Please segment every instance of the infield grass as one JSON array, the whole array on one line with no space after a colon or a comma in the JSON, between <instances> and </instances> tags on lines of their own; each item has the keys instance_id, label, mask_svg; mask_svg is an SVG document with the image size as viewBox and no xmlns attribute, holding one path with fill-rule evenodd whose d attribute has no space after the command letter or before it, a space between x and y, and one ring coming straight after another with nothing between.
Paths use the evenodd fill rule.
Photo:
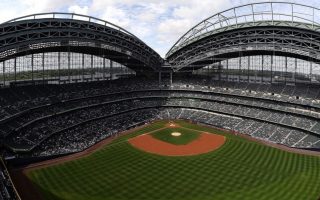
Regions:
<instances>
[{"instance_id":1,"label":"infield grass","mask_svg":"<svg viewBox=\"0 0 320 200\"><path fill-rule=\"evenodd\" d=\"M151 134L153 137L166 142L169 143L177 145L184 145L189 143L193 141L198 138L200 134L196 131L183 128L168 128L157 131L151 133ZM174 132L178 132L182 134L181 135L177 137L178 136L174 136L170 135Z\"/></svg>"},{"instance_id":2,"label":"infield grass","mask_svg":"<svg viewBox=\"0 0 320 200\"><path fill-rule=\"evenodd\" d=\"M45 199L52 200L176 200L317 200L320 195L320 157L301 155L287 152L273 148L218 130L188 123L184 121L174 121L182 127L209 132L226 136L227 142L220 148L212 152L195 156L171 157L161 156L143 152L131 146L126 140L137 135L163 128L167 122L160 121L138 130L133 133L120 137L102 149L83 158L45 168L33 170L28 173L28 177L41 192Z\"/></svg>"}]
</instances>

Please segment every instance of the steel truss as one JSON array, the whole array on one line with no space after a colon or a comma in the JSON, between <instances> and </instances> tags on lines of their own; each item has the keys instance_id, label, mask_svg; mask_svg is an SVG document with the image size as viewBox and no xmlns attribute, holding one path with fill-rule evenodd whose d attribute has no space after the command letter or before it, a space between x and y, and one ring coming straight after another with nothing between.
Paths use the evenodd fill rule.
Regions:
<instances>
[{"instance_id":1,"label":"steel truss","mask_svg":"<svg viewBox=\"0 0 320 200\"><path fill-rule=\"evenodd\" d=\"M185 33L171 48L166 55L167 59L183 48L206 37L220 33L236 29L252 27L278 26L281 27L292 27L306 29L318 32L320 32L320 18L318 17L320 14L320 9L313 7L300 4L284 2L258 2L260 3L247 4L232 8L216 14L202 21Z\"/></svg>"},{"instance_id":2,"label":"steel truss","mask_svg":"<svg viewBox=\"0 0 320 200\"><path fill-rule=\"evenodd\" d=\"M25 55L42 52L47 52L68 51L95 55L110 59L129 67L136 71L142 71L147 70L158 71L163 63L163 59L153 50L134 35L119 27L108 22L88 16L64 13L43 13L19 18L0 24L0 61L4 61L15 57Z\"/></svg>"},{"instance_id":3,"label":"steel truss","mask_svg":"<svg viewBox=\"0 0 320 200\"><path fill-rule=\"evenodd\" d=\"M176 71L189 66L197 66L200 68L218 61L225 59L250 55L278 55L298 58L304 60L316 62L320 62L320 32L312 31L304 29L289 27L267 26L269 27L254 27L238 29L210 36L195 42L179 50L168 58L169 63L173 66Z\"/></svg>"}]
</instances>

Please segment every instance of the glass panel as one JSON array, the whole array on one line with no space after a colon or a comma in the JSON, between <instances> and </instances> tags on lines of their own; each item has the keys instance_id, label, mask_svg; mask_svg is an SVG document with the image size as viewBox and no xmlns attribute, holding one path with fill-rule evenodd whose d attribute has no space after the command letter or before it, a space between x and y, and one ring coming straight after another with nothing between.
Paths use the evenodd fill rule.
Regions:
<instances>
[{"instance_id":1,"label":"glass panel","mask_svg":"<svg viewBox=\"0 0 320 200\"><path fill-rule=\"evenodd\" d=\"M15 80L14 67L14 60L12 59L5 61L5 75L6 85L7 85L11 84L9 83Z\"/></svg>"}]
</instances>

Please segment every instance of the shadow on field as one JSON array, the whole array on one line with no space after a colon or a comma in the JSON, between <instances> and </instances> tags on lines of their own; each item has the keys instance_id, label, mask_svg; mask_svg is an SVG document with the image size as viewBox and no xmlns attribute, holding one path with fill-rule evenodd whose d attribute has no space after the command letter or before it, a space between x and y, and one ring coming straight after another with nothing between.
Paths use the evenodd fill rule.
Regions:
<instances>
[{"instance_id":1,"label":"shadow on field","mask_svg":"<svg viewBox=\"0 0 320 200\"><path fill-rule=\"evenodd\" d=\"M48 190L47 190L42 187L38 185L35 184L37 183L33 183L35 187L36 188L41 192L42 200L64 200L64 199L54 194Z\"/></svg>"},{"instance_id":2,"label":"shadow on field","mask_svg":"<svg viewBox=\"0 0 320 200\"><path fill-rule=\"evenodd\" d=\"M23 172L23 170L15 170L10 172L11 176L13 180L16 188L22 200L64 200L59 197L55 195L51 192L46 190L28 178Z\"/></svg>"}]
</instances>

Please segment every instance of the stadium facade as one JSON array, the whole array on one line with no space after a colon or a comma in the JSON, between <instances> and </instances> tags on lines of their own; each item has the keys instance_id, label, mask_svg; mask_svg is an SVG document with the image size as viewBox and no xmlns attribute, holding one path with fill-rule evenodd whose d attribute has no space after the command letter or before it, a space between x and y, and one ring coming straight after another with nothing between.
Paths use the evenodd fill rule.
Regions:
<instances>
[{"instance_id":1,"label":"stadium facade","mask_svg":"<svg viewBox=\"0 0 320 200\"><path fill-rule=\"evenodd\" d=\"M204 20L191 29L176 42L166 55L166 59L172 69L176 72L186 71L201 74L206 74L220 80L245 82L276 83L319 83L319 30L320 26L319 9L294 3L269 2L244 5L218 13ZM14 19L1 24L0 82L3 87L23 80L38 81L44 81L50 83L68 83L109 79L120 71L125 74L167 71L169 67L164 67L164 60L153 50L131 33L111 23L92 17L77 14L59 13L43 13Z\"/></svg>"},{"instance_id":2,"label":"stadium facade","mask_svg":"<svg viewBox=\"0 0 320 200\"><path fill-rule=\"evenodd\" d=\"M81 151L104 139L135 126L159 119L185 119L249 135L260 140L296 148L319 151L320 147L320 17L320 9L295 3L268 2L251 4L232 8L209 17L192 28L175 43L163 59L160 55L133 34L116 25L100 19L84 15L64 13L43 13L21 17L0 24L0 138L3 149L3 157L14 166ZM14 194L14 189L5 186L9 196Z\"/></svg>"}]
</instances>

